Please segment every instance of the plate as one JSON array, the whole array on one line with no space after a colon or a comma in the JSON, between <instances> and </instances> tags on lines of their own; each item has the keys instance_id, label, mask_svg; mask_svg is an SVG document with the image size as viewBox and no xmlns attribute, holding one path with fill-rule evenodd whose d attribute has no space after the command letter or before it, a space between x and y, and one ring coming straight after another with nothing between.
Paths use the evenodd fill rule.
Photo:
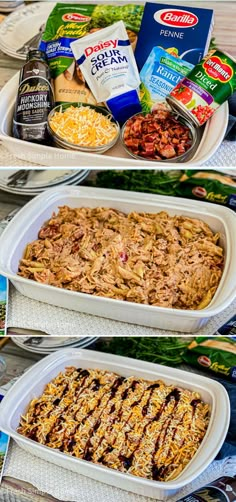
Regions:
<instances>
[{"instance_id":1,"label":"plate","mask_svg":"<svg viewBox=\"0 0 236 502\"><path fill-rule=\"evenodd\" d=\"M18 54L16 51L22 47L28 40L38 33L41 26L47 19L55 4L54 2L37 2L26 6L23 5L9 15L0 25L0 49L6 54L17 59L25 60L26 56L23 54Z\"/></svg>"},{"instance_id":2,"label":"plate","mask_svg":"<svg viewBox=\"0 0 236 502\"><path fill-rule=\"evenodd\" d=\"M75 177L77 177L81 170L77 171L70 169L64 170L35 170L37 171L30 170L29 176L24 188L29 189L39 189L60 184ZM18 169L9 169L3 171L0 176L0 185L6 185L8 181L8 177L18 172Z\"/></svg>"},{"instance_id":3,"label":"plate","mask_svg":"<svg viewBox=\"0 0 236 502\"><path fill-rule=\"evenodd\" d=\"M71 338L65 337L52 337L48 336L42 337L29 337L22 336L18 337L11 337L12 341L19 347L22 349L32 353L42 354L46 355L61 349L66 348L72 347L83 348L88 347L94 343L100 337L75 337ZM37 346L36 342L37 338L40 342ZM23 343L28 340L29 344Z\"/></svg>"},{"instance_id":4,"label":"plate","mask_svg":"<svg viewBox=\"0 0 236 502\"><path fill-rule=\"evenodd\" d=\"M64 185L77 185L80 183L88 176L89 172L88 170L75 170L71 169L61 170L57 169L53 170L30 170L29 178L26 184L22 187L18 186L13 187L11 186L7 186L8 178L13 174L18 172L18 169L8 169L1 172L0 179L0 189L6 192L18 195L34 196L49 188Z\"/></svg>"},{"instance_id":5,"label":"plate","mask_svg":"<svg viewBox=\"0 0 236 502\"><path fill-rule=\"evenodd\" d=\"M43 337L33 336L26 336L22 335L22 336L16 338L12 337L13 340L17 340L17 341L21 346L26 347L40 349L38 348L47 349L53 349L55 348L69 346L79 342L84 339L82 338L84 337L53 337L47 336Z\"/></svg>"},{"instance_id":6,"label":"plate","mask_svg":"<svg viewBox=\"0 0 236 502\"><path fill-rule=\"evenodd\" d=\"M9 13L13 12L17 8L23 3L23 0L18 0L14 1L4 1L0 2L0 12L3 13Z\"/></svg>"}]
</instances>

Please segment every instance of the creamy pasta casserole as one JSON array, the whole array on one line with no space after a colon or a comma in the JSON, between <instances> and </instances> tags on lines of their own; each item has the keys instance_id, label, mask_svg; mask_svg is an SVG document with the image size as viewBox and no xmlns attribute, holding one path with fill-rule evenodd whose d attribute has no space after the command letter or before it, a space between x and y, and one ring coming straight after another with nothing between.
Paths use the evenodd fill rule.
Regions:
<instances>
[{"instance_id":1,"label":"creamy pasta casserole","mask_svg":"<svg viewBox=\"0 0 236 502\"><path fill-rule=\"evenodd\" d=\"M48 384L40 397L32 400L26 413L22 416L18 430L20 434L49 447L57 449L72 456L140 477L161 481L168 481L176 478L186 466L199 448L208 427L210 410L208 404L204 403L198 393L170 385L166 385L161 381L149 381L131 376L126 378L104 370L69 367Z\"/></svg>"},{"instance_id":2,"label":"creamy pasta casserole","mask_svg":"<svg viewBox=\"0 0 236 502\"><path fill-rule=\"evenodd\" d=\"M43 283L58 287L99 296L150 305L183 309L202 309L209 304L219 284L222 274L224 262L223 248L218 243L220 233L214 233L202 220L180 216L171 216L163 211L157 214L132 212L128 214L109 208L71 208L64 205L39 231L38 238L27 246L24 256L19 265L18 275Z\"/></svg>"}]
</instances>

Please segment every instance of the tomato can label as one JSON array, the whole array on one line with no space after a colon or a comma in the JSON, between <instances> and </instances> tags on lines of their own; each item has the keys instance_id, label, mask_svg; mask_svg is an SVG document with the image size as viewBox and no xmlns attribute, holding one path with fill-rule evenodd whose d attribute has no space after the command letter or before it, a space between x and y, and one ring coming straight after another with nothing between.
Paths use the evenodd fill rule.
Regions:
<instances>
[{"instance_id":1,"label":"tomato can label","mask_svg":"<svg viewBox=\"0 0 236 502\"><path fill-rule=\"evenodd\" d=\"M218 50L214 50L195 66L190 72L170 93L169 103L172 104L186 115L198 126L203 125L213 114L236 90L236 62L228 55Z\"/></svg>"}]
</instances>

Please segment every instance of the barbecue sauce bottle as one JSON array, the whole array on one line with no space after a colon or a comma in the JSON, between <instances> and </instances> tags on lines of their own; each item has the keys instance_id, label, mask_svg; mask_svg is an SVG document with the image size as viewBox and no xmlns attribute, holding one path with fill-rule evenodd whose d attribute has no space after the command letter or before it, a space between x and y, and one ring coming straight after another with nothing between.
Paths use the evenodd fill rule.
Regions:
<instances>
[{"instance_id":1,"label":"barbecue sauce bottle","mask_svg":"<svg viewBox=\"0 0 236 502\"><path fill-rule=\"evenodd\" d=\"M28 52L27 61L21 70L17 97L14 114L13 123L13 136L19 139L31 142L43 144L50 142L49 135L47 129L47 118L50 111L54 105L54 101L53 92L50 81L50 71L46 61L45 55L41 50L33 49Z\"/></svg>"},{"instance_id":2,"label":"barbecue sauce bottle","mask_svg":"<svg viewBox=\"0 0 236 502\"><path fill-rule=\"evenodd\" d=\"M198 489L190 494L182 498L177 500L176 502L236 502L236 476L232 477L228 476L224 476L210 483L206 486L202 488Z\"/></svg>"}]
</instances>

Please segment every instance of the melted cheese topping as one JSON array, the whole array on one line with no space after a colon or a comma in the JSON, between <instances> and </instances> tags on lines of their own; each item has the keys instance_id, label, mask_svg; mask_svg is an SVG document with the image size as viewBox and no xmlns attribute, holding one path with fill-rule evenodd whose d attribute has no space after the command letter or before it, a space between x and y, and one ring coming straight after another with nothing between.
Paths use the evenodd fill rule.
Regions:
<instances>
[{"instance_id":1,"label":"melted cheese topping","mask_svg":"<svg viewBox=\"0 0 236 502\"><path fill-rule=\"evenodd\" d=\"M198 449L205 435L208 426L210 410L208 404L203 402L199 393L171 385L166 385L162 380L150 381L132 376L125 378L112 372L96 369L86 369L70 367L47 384L42 395L32 400L20 422L18 429L19 433L35 441L73 456L140 477L161 481L168 481L177 477L193 457Z\"/></svg>"},{"instance_id":2,"label":"melted cheese topping","mask_svg":"<svg viewBox=\"0 0 236 502\"><path fill-rule=\"evenodd\" d=\"M117 135L117 125L111 121L112 116L106 116L89 107L85 106L77 107L71 106L64 111L56 111L53 117L50 119L49 124L52 130L61 138L72 144L88 147L97 147L105 145L111 142Z\"/></svg>"}]
</instances>

